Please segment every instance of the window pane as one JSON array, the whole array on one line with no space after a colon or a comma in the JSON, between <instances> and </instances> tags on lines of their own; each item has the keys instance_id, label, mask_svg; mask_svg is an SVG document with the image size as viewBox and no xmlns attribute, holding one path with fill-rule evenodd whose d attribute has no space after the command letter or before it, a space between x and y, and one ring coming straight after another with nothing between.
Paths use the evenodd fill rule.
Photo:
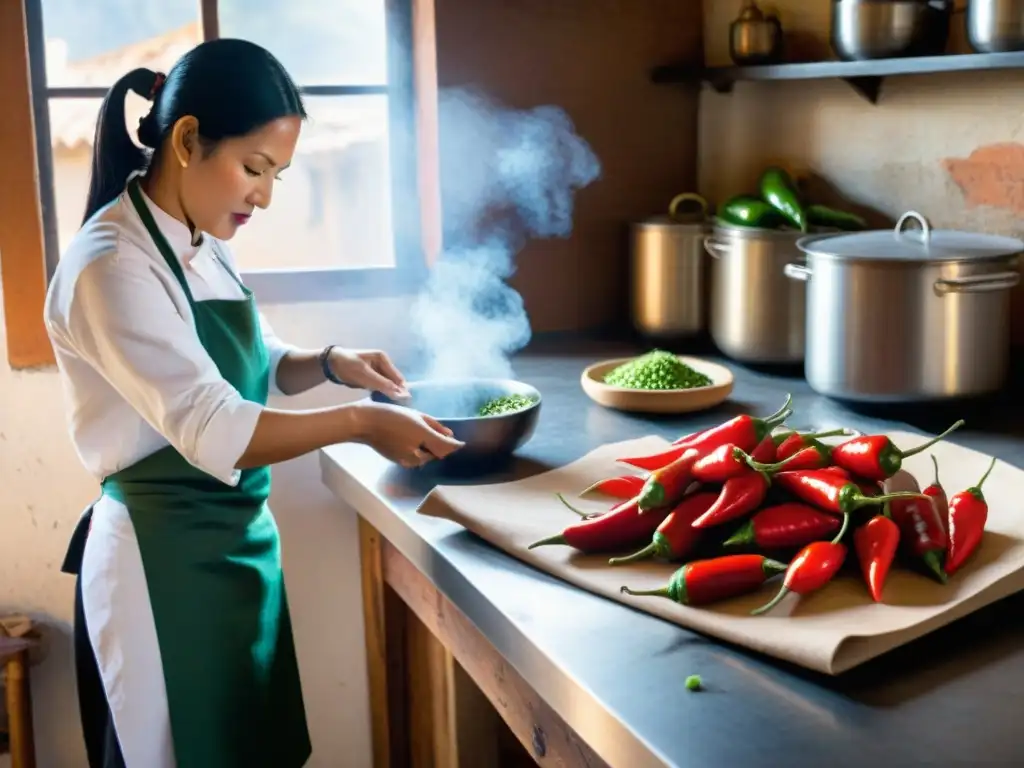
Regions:
<instances>
[{"instance_id":1,"label":"window pane","mask_svg":"<svg viewBox=\"0 0 1024 768\"><path fill-rule=\"evenodd\" d=\"M357 97L306 97L309 122L304 126L293 162L275 183L272 203L266 211L256 211L251 222L242 228L230 243L242 270L275 269L386 267L395 264L391 208L387 96L361 96Z\"/></svg>"},{"instance_id":2,"label":"window pane","mask_svg":"<svg viewBox=\"0 0 1024 768\"><path fill-rule=\"evenodd\" d=\"M61 254L80 226L88 191L94 133L101 99L51 98L48 103L53 161L54 189L58 234L58 247ZM149 111L150 102L130 92L125 101L126 122L130 135L134 137L140 118Z\"/></svg>"},{"instance_id":3,"label":"window pane","mask_svg":"<svg viewBox=\"0 0 1024 768\"><path fill-rule=\"evenodd\" d=\"M234 0L218 0L220 36L248 39L265 47L277 56L299 85L352 84L386 84L386 43L385 0Z\"/></svg>"},{"instance_id":4,"label":"window pane","mask_svg":"<svg viewBox=\"0 0 1024 768\"><path fill-rule=\"evenodd\" d=\"M201 41L198 0L160 0L156 2L139 2L135 0L42 0L44 34L46 39L47 83L51 86L109 86L136 66L167 71L180 56Z\"/></svg>"}]
</instances>

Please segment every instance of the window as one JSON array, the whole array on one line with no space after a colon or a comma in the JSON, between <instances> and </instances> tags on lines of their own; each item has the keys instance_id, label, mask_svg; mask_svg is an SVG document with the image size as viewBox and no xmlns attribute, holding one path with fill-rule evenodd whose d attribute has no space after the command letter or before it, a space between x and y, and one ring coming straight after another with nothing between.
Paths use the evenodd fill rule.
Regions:
<instances>
[{"instance_id":1,"label":"window","mask_svg":"<svg viewBox=\"0 0 1024 768\"><path fill-rule=\"evenodd\" d=\"M214 0L154 0L145 4L127 0L29 0L26 7L48 274L52 274L64 246L79 227L86 196L96 116L106 89L124 73L138 66L166 72L184 52L200 42L219 36L245 38L264 46L280 59L304 92L309 115L292 166L275 185L273 204L231 242L245 278L262 300L275 302L377 295L404 290L416 282L422 271L412 114L411 0ZM130 93L126 105L126 122L133 129L149 107L148 102Z\"/></svg>"}]
</instances>

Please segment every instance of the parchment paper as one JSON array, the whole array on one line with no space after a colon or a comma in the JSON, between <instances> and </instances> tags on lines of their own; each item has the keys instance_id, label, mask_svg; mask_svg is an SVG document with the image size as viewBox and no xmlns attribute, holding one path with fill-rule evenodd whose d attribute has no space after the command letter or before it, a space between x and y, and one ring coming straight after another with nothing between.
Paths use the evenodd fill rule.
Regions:
<instances>
[{"instance_id":1,"label":"parchment paper","mask_svg":"<svg viewBox=\"0 0 1024 768\"><path fill-rule=\"evenodd\" d=\"M709 607L690 608L659 597L634 597L620 593L622 584L637 589L661 588L678 565L654 562L624 566L607 566L608 556L582 556L569 547L551 546L528 550L529 543L556 533L578 518L554 496L561 491L578 509L605 511L614 501L602 496L576 497L580 491L600 479L630 471L615 458L658 452L669 444L657 436L604 445L572 464L520 481L486 486L440 486L430 493L418 510L422 514L450 519L517 558L577 586L686 627L824 673L836 675L1024 588L1024 472L999 460L983 488L990 507L986 536L972 559L945 586L895 563L886 585L883 604L873 604L857 571L840 577L820 592L802 597L791 595L769 615L751 617L748 612L770 598L781 584L781 576L769 581L760 591ZM992 457L946 442L933 447L948 496L977 483ZM923 489L932 479L933 468L927 452L904 461L904 469L915 476ZM888 435L897 445L908 449L927 438L903 432L893 432Z\"/></svg>"}]
</instances>

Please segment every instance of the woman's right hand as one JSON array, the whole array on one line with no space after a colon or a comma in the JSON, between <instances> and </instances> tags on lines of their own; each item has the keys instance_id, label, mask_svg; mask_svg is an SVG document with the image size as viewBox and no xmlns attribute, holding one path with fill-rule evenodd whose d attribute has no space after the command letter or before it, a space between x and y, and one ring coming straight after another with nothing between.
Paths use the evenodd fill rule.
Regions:
<instances>
[{"instance_id":1,"label":"woman's right hand","mask_svg":"<svg viewBox=\"0 0 1024 768\"><path fill-rule=\"evenodd\" d=\"M430 416L409 408L374 402L360 403L361 442L368 445L385 458L406 468L418 467L434 459L442 459L462 447L464 443L454 438L452 431Z\"/></svg>"}]
</instances>

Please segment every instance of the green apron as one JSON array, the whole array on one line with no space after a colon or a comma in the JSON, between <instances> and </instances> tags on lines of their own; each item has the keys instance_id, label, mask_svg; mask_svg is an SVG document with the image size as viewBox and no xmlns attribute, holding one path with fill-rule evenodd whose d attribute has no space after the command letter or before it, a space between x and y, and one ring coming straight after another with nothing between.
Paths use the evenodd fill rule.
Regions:
<instances>
[{"instance_id":1,"label":"green apron","mask_svg":"<svg viewBox=\"0 0 1024 768\"><path fill-rule=\"evenodd\" d=\"M238 486L232 487L194 467L170 445L103 480L103 492L126 505L140 546L162 659L176 760L179 768L298 768L307 762L311 752L281 564L278 528L267 503L271 485L269 466L242 470ZM199 338L224 377L245 399L265 405L268 395L269 363L252 294L218 256L245 294L245 300L194 300L178 259L156 224L140 192L137 179L127 187L133 205L188 298Z\"/></svg>"}]
</instances>

